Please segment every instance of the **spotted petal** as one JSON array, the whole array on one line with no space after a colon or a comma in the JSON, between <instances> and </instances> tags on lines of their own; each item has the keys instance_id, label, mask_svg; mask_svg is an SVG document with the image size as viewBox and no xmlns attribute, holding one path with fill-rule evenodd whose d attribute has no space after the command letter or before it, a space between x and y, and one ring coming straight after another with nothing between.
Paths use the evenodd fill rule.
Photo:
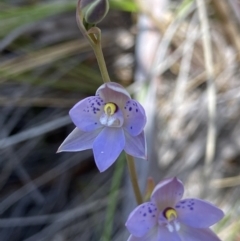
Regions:
<instances>
[{"instance_id":1,"label":"spotted petal","mask_svg":"<svg viewBox=\"0 0 240 241\"><path fill-rule=\"evenodd\" d=\"M180 237L185 241L220 241L220 239L208 228L202 229L185 226L182 225L180 230L179 233Z\"/></svg>"},{"instance_id":2,"label":"spotted petal","mask_svg":"<svg viewBox=\"0 0 240 241\"><path fill-rule=\"evenodd\" d=\"M69 151L70 152L80 151L88 149L91 149L93 145L93 143L95 139L101 130L101 129L96 130L91 132L84 132L77 128L75 128L68 136L64 141L59 148L57 152Z\"/></svg>"},{"instance_id":3,"label":"spotted petal","mask_svg":"<svg viewBox=\"0 0 240 241\"><path fill-rule=\"evenodd\" d=\"M115 103L116 105L122 109L125 105L126 102L131 98L128 92L119 84L112 82L108 82L110 83L106 83L100 86L96 92L96 95L99 95L106 103L111 102Z\"/></svg>"},{"instance_id":4,"label":"spotted petal","mask_svg":"<svg viewBox=\"0 0 240 241\"><path fill-rule=\"evenodd\" d=\"M143 131L137 136L132 136L126 132L125 133L126 142L125 145L124 149L126 152L127 153L135 157L146 159L147 159L146 154L146 142L144 133Z\"/></svg>"},{"instance_id":5,"label":"spotted petal","mask_svg":"<svg viewBox=\"0 0 240 241\"><path fill-rule=\"evenodd\" d=\"M181 181L175 177L176 178L173 178L167 179L161 182L154 188L151 198L152 202L153 202L158 206L159 210L163 210L168 207L174 207L177 202L181 199L183 195L184 189L183 185Z\"/></svg>"},{"instance_id":6,"label":"spotted petal","mask_svg":"<svg viewBox=\"0 0 240 241\"><path fill-rule=\"evenodd\" d=\"M176 208L178 215L178 219L180 222L192 227L201 228L207 228L211 226L223 218L224 214L221 210L210 203L199 199L186 199L177 203Z\"/></svg>"},{"instance_id":7,"label":"spotted petal","mask_svg":"<svg viewBox=\"0 0 240 241\"><path fill-rule=\"evenodd\" d=\"M157 215L158 211L156 206L152 203L148 202L140 205L132 211L125 225L131 234L136 237L142 237L150 231L150 229L157 225Z\"/></svg>"},{"instance_id":8,"label":"spotted petal","mask_svg":"<svg viewBox=\"0 0 240 241\"><path fill-rule=\"evenodd\" d=\"M101 123L99 121L100 117L104 110L103 110L105 102L101 98L96 96L92 96L84 99L79 102L71 109L69 113L71 118L73 122L80 130L87 131L92 131L102 127Z\"/></svg>"},{"instance_id":9,"label":"spotted petal","mask_svg":"<svg viewBox=\"0 0 240 241\"><path fill-rule=\"evenodd\" d=\"M137 136L138 135L142 132L144 127L146 123L146 116L145 112L143 108L137 101L133 100L128 100L125 105L123 110L124 118L124 123L123 127L125 128L127 132L133 136Z\"/></svg>"},{"instance_id":10,"label":"spotted petal","mask_svg":"<svg viewBox=\"0 0 240 241\"><path fill-rule=\"evenodd\" d=\"M100 171L101 172L105 171L108 168L115 162L118 156L119 156L125 145L125 140L124 133L122 129L123 128L105 127L100 133L95 140L93 144L93 150L95 161L97 166Z\"/></svg>"}]
</instances>

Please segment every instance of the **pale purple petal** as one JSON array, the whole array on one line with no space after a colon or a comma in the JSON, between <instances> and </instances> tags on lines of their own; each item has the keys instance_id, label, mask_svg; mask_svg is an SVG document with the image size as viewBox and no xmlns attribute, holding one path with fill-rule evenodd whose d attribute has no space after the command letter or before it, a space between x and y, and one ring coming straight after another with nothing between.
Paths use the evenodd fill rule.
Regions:
<instances>
[{"instance_id":1,"label":"pale purple petal","mask_svg":"<svg viewBox=\"0 0 240 241\"><path fill-rule=\"evenodd\" d=\"M144 132L143 130L138 136L132 136L126 132L125 133L126 142L125 145L124 149L128 154L133 156L139 158L147 159L146 152L146 142Z\"/></svg>"},{"instance_id":2,"label":"pale purple petal","mask_svg":"<svg viewBox=\"0 0 240 241\"><path fill-rule=\"evenodd\" d=\"M179 234L183 241L220 241L220 240L213 232L213 231L208 228L202 229L185 226L181 225L181 227L179 231Z\"/></svg>"},{"instance_id":3,"label":"pale purple petal","mask_svg":"<svg viewBox=\"0 0 240 241\"><path fill-rule=\"evenodd\" d=\"M93 145L93 143L95 139L101 130L101 129L96 130L91 132L86 132L82 131L77 128L75 128L67 137L58 149L57 153L58 152L68 151L71 152L80 151L88 149L91 149Z\"/></svg>"},{"instance_id":4,"label":"pale purple petal","mask_svg":"<svg viewBox=\"0 0 240 241\"><path fill-rule=\"evenodd\" d=\"M157 226L157 215L158 211L156 205L150 202L145 203L140 205L132 211L125 225L131 234L136 237L141 237L148 233L156 224Z\"/></svg>"},{"instance_id":5,"label":"pale purple petal","mask_svg":"<svg viewBox=\"0 0 240 241\"><path fill-rule=\"evenodd\" d=\"M129 94L126 90L125 88L124 88L119 84L112 82L108 82L110 83L106 83L100 86L96 92L96 95L99 95L106 103L110 102L114 103L119 107L120 107L122 110L125 105L126 102L131 98Z\"/></svg>"},{"instance_id":6,"label":"pale purple petal","mask_svg":"<svg viewBox=\"0 0 240 241\"><path fill-rule=\"evenodd\" d=\"M69 113L72 120L75 125L80 129L84 131L92 131L102 127L101 123L99 121L100 116L101 116L104 111L103 109L104 107L104 100L97 96L93 96L84 99L79 102L71 109Z\"/></svg>"},{"instance_id":7,"label":"pale purple petal","mask_svg":"<svg viewBox=\"0 0 240 241\"><path fill-rule=\"evenodd\" d=\"M179 235L176 231L170 232L166 226L159 226L158 241L181 241L181 239ZM185 241L184 239L183 241Z\"/></svg>"},{"instance_id":8,"label":"pale purple petal","mask_svg":"<svg viewBox=\"0 0 240 241\"><path fill-rule=\"evenodd\" d=\"M130 236L128 240L126 241L160 241L160 240L158 236L159 236L158 231L158 226L156 226L153 228L143 236L142 237L138 237L131 235ZM165 241L166 240L161 240L161 241ZM168 241L167 239L166 241ZM171 241L170 239L169 241Z\"/></svg>"},{"instance_id":9,"label":"pale purple petal","mask_svg":"<svg viewBox=\"0 0 240 241\"><path fill-rule=\"evenodd\" d=\"M184 188L182 182L178 179L175 177L176 178L172 178L164 180L157 185L154 189L151 198L152 202L156 203L156 204L161 211L168 207L174 207L177 202L182 198L184 192Z\"/></svg>"},{"instance_id":10,"label":"pale purple petal","mask_svg":"<svg viewBox=\"0 0 240 241\"><path fill-rule=\"evenodd\" d=\"M128 132L130 134L133 136L139 135L142 131L146 123L146 116L145 111L143 108L137 101L133 100L128 100L126 103L126 104L123 109L124 119L124 124L123 126Z\"/></svg>"},{"instance_id":11,"label":"pale purple petal","mask_svg":"<svg viewBox=\"0 0 240 241\"><path fill-rule=\"evenodd\" d=\"M120 154L123 149L125 145L125 137L122 128L105 127L100 133L95 140L93 144L93 150L95 161L97 166L100 171L101 172L105 171L108 168L114 163Z\"/></svg>"},{"instance_id":12,"label":"pale purple petal","mask_svg":"<svg viewBox=\"0 0 240 241\"><path fill-rule=\"evenodd\" d=\"M205 228L209 227L217 222L222 219L224 215L223 211L216 207L210 203L199 199L185 199L177 203L175 207L178 214L178 218L179 222L186 224L186 225L198 228Z\"/></svg>"}]
</instances>

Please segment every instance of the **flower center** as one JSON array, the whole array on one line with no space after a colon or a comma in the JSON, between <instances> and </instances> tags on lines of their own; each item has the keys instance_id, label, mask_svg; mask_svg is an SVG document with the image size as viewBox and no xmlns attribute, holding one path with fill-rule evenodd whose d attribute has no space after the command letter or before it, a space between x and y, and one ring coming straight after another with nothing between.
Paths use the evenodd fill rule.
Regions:
<instances>
[{"instance_id":1,"label":"flower center","mask_svg":"<svg viewBox=\"0 0 240 241\"><path fill-rule=\"evenodd\" d=\"M106 104L105 104L104 108L104 112L101 116L100 119L100 123L103 125L111 127L121 127L123 123L123 116L120 108L119 110L118 107L115 103L110 102Z\"/></svg>"},{"instance_id":2,"label":"flower center","mask_svg":"<svg viewBox=\"0 0 240 241\"><path fill-rule=\"evenodd\" d=\"M170 222L176 219L177 217L177 211L176 213L175 209L169 207L165 209L163 213L164 217Z\"/></svg>"},{"instance_id":3,"label":"flower center","mask_svg":"<svg viewBox=\"0 0 240 241\"><path fill-rule=\"evenodd\" d=\"M175 231L179 231L180 227L180 226L177 220L177 214L176 210L170 207L167 207L163 212L162 214L166 221L165 220L165 224L167 228L170 231L168 232L173 232L175 229Z\"/></svg>"},{"instance_id":4,"label":"flower center","mask_svg":"<svg viewBox=\"0 0 240 241\"><path fill-rule=\"evenodd\" d=\"M110 102L106 104L105 104L104 108L104 112L109 116L110 116L117 112L118 108L116 104L111 102Z\"/></svg>"}]
</instances>

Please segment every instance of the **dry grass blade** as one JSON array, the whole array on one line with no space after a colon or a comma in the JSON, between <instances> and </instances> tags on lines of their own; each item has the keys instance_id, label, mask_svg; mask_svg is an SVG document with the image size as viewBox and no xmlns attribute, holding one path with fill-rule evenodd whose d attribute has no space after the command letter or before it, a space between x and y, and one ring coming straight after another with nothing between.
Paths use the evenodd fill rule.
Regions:
<instances>
[{"instance_id":1,"label":"dry grass blade","mask_svg":"<svg viewBox=\"0 0 240 241\"><path fill-rule=\"evenodd\" d=\"M65 116L41 125L27 130L17 134L13 136L8 137L4 139L0 140L0 149L6 148L7 147L18 143L44 134L54 130L71 123L69 116Z\"/></svg>"},{"instance_id":2,"label":"dry grass blade","mask_svg":"<svg viewBox=\"0 0 240 241\"><path fill-rule=\"evenodd\" d=\"M213 160L215 155L216 141L216 93L215 84L214 67L212 51L210 30L207 13L206 5L205 0L197 0L198 9L202 32L203 45L205 60L205 65L207 76L207 82L208 88L207 87L208 98L208 128L206 148L206 153L205 162L206 166L205 169L207 174L209 171L209 167Z\"/></svg>"}]
</instances>

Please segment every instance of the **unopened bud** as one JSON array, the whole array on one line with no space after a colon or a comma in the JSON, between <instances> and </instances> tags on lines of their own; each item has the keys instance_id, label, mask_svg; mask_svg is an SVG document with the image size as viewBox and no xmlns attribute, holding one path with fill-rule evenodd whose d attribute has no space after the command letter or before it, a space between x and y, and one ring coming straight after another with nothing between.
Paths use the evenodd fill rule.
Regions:
<instances>
[{"instance_id":1,"label":"unopened bud","mask_svg":"<svg viewBox=\"0 0 240 241\"><path fill-rule=\"evenodd\" d=\"M81 11L83 15L83 18L86 23L94 25L100 22L106 15L109 9L109 4L108 0L81 0L80 7Z\"/></svg>"}]
</instances>

